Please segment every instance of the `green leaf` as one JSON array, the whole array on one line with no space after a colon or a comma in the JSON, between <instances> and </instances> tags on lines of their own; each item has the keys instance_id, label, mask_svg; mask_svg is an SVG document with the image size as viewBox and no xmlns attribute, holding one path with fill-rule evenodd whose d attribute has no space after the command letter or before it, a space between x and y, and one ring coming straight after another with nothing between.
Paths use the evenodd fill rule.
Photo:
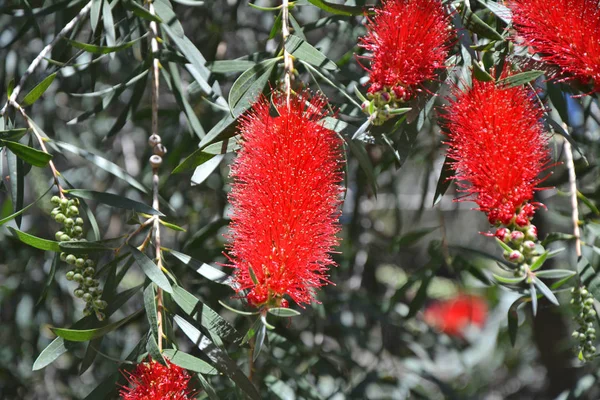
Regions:
<instances>
[{"instance_id":1,"label":"green leaf","mask_svg":"<svg viewBox=\"0 0 600 400\"><path fill-rule=\"evenodd\" d=\"M103 7L103 1L104 0L92 0L92 6L90 12L90 21L93 33L94 32L95 34L100 19L101 11ZM110 6L106 6L108 7L104 7L105 8L110 8Z\"/></svg>"},{"instance_id":2,"label":"green leaf","mask_svg":"<svg viewBox=\"0 0 600 400\"><path fill-rule=\"evenodd\" d=\"M45 152L41 151L35 149L17 142L9 141L5 140L1 140L0 144L5 146L18 157L28 164L38 167L46 167L48 163L53 157L49 154Z\"/></svg>"},{"instance_id":3,"label":"green leaf","mask_svg":"<svg viewBox=\"0 0 600 400\"><path fill-rule=\"evenodd\" d=\"M84 254L97 252L110 251L115 250L115 248L106 246L106 245L100 242L94 242L69 241L65 242L60 242L59 244L61 251L76 254Z\"/></svg>"},{"instance_id":4,"label":"green leaf","mask_svg":"<svg viewBox=\"0 0 600 400\"><path fill-rule=\"evenodd\" d=\"M144 193L148 193L149 189L139 182L120 167L114 163L102 157L68 143L54 141L53 143L59 147L83 158L91 162L100 168L114 176L124 181L133 187Z\"/></svg>"},{"instance_id":5,"label":"green leaf","mask_svg":"<svg viewBox=\"0 0 600 400\"><path fill-rule=\"evenodd\" d=\"M540 268L541 268L543 264L547 258L549 253L547 251L537 257L530 267L531 272L532 271L535 271Z\"/></svg>"},{"instance_id":6,"label":"green leaf","mask_svg":"<svg viewBox=\"0 0 600 400\"><path fill-rule=\"evenodd\" d=\"M5 151L9 173L10 193L14 211L17 212L23 208L24 200L24 178L26 174L23 161L13 153L9 151ZM20 215L15 218L15 222L19 228L22 220ZM1 122L4 118L0 118Z\"/></svg>"},{"instance_id":7,"label":"green leaf","mask_svg":"<svg viewBox=\"0 0 600 400\"><path fill-rule=\"evenodd\" d=\"M46 297L49 289L53 283L57 267L60 261L60 255L57 253L55 253L48 276L45 282L44 286L36 304L37 307Z\"/></svg>"},{"instance_id":8,"label":"green leaf","mask_svg":"<svg viewBox=\"0 0 600 400\"><path fill-rule=\"evenodd\" d=\"M478 80L482 82L489 82L494 80L494 79L484 68L477 60L473 60L472 66L473 70L473 76Z\"/></svg>"},{"instance_id":9,"label":"green leaf","mask_svg":"<svg viewBox=\"0 0 600 400\"><path fill-rule=\"evenodd\" d=\"M554 269L552 270L547 270L539 271L535 274L538 278L555 279L560 279L573 276L577 273L575 271L562 269Z\"/></svg>"},{"instance_id":10,"label":"green leaf","mask_svg":"<svg viewBox=\"0 0 600 400\"><path fill-rule=\"evenodd\" d=\"M37 237L11 227L7 229L9 229L15 238L24 243L30 246L41 250L59 252L61 251L58 242L39 238Z\"/></svg>"},{"instance_id":11,"label":"green leaf","mask_svg":"<svg viewBox=\"0 0 600 400\"><path fill-rule=\"evenodd\" d=\"M178 285L173 284L173 299L184 312L191 317L199 321L201 325L207 329L210 333L230 342L235 342L240 341L242 337L229 322L224 319L217 313L194 296Z\"/></svg>"},{"instance_id":12,"label":"green leaf","mask_svg":"<svg viewBox=\"0 0 600 400\"><path fill-rule=\"evenodd\" d=\"M39 99L52 83L56 77L57 73L56 72L48 76L31 90L24 98L20 104L25 107L33 104Z\"/></svg>"},{"instance_id":13,"label":"green leaf","mask_svg":"<svg viewBox=\"0 0 600 400\"><path fill-rule=\"evenodd\" d=\"M341 4L331 3L324 0L307 0L312 4L321 9L327 12L338 15L349 16L357 16L362 15L366 12L363 7L355 6L350 6Z\"/></svg>"},{"instance_id":14,"label":"green leaf","mask_svg":"<svg viewBox=\"0 0 600 400\"><path fill-rule=\"evenodd\" d=\"M224 154L219 154L214 156L206 162L196 167L192 176L191 181L192 186L198 185L205 181L218 167L220 163L224 158Z\"/></svg>"},{"instance_id":15,"label":"green leaf","mask_svg":"<svg viewBox=\"0 0 600 400\"><path fill-rule=\"evenodd\" d=\"M237 118L251 106L258 98L267 84L270 76L276 64L282 57L266 60L259 63L242 73L232 86L230 91L228 100L232 115Z\"/></svg>"},{"instance_id":16,"label":"green leaf","mask_svg":"<svg viewBox=\"0 0 600 400\"><path fill-rule=\"evenodd\" d=\"M34 205L40 200L51 190L53 186L51 186L48 190L32 203L23 208L16 212L4 218L0 219L0 226L14 219L25 212L28 209Z\"/></svg>"},{"instance_id":17,"label":"green leaf","mask_svg":"<svg viewBox=\"0 0 600 400\"><path fill-rule=\"evenodd\" d=\"M233 118L229 113L211 129L201 141L198 148L202 149L206 148L210 144L224 140L233 136L236 134L237 123L237 119Z\"/></svg>"},{"instance_id":18,"label":"green leaf","mask_svg":"<svg viewBox=\"0 0 600 400\"><path fill-rule=\"evenodd\" d=\"M57 337L42 351L35 361L32 367L32 371L36 371L42 369L57 359L60 355L64 354L68 350L65 342L63 338Z\"/></svg>"},{"instance_id":19,"label":"green leaf","mask_svg":"<svg viewBox=\"0 0 600 400\"><path fill-rule=\"evenodd\" d=\"M116 41L116 34L114 20L112 15L111 6L107 5L102 8L103 25L105 34L105 38L107 45L111 47L115 45Z\"/></svg>"},{"instance_id":20,"label":"green leaf","mask_svg":"<svg viewBox=\"0 0 600 400\"><path fill-rule=\"evenodd\" d=\"M200 149L197 149L179 164L170 174L175 174L194 169L198 166L208 161L214 157L214 155L206 153Z\"/></svg>"},{"instance_id":21,"label":"green leaf","mask_svg":"<svg viewBox=\"0 0 600 400\"><path fill-rule=\"evenodd\" d=\"M26 128L15 128L17 129L4 130L0 130L0 141L7 140L11 140L15 141L18 140L27 133L28 129Z\"/></svg>"},{"instance_id":22,"label":"green leaf","mask_svg":"<svg viewBox=\"0 0 600 400\"><path fill-rule=\"evenodd\" d=\"M202 263L183 253L174 250L168 249L163 249L166 250L184 264L191 268L204 277L214 282L230 286L230 276L206 263Z\"/></svg>"},{"instance_id":23,"label":"green leaf","mask_svg":"<svg viewBox=\"0 0 600 400\"><path fill-rule=\"evenodd\" d=\"M166 227L175 231L182 232L186 232L186 229L183 228L175 224L159 219L160 224Z\"/></svg>"},{"instance_id":24,"label":"green leaf","mask_svg":"<svg viewBox=\"0 0 600 400\"><path fill-rule=\"evenodd\" d=\"M502 79L498 80L497 85L503 89L506 89L518 86L520 86L535 80L544 74L544 71L532 70L512 75Z\"/></svg>"},{"instance_id":25,"label":"green leaf","mask_svg":"<svg viewBox=\"0 0 600 400\"><path fill-rule=\"evenodd\" d=\"M128 10L132 12L137 16L147 20L156 22L160 23L163 21L156 15L152 14L146 9L134 1L130 0L125 0L120 3Z\"/></svg>"},{"instance_id":26,"label":"green leaf","mask_svg":"<svg viewBox=\"0 0 600 400\"><path fill-rule=\"evenodd\" d=\"M529 301L529 297L524 296L519 298L510 306L507 317L508 317L508 329L511 343L514 348L516 342L518 327L518 309L520 305L524 303Z\"/></svg>"},{"instance_id":27,"label":"green leaf","mask_svg":"<svg viewBox=\"0 0 600 400\"><path fill-rule=\"evenodd\" d=\"M520 283L524 281L526 279L526 275L524 275L520 277L513 277L515 278L509 277L504 277L496 274L492 274L493 276L498 282L511 285L515 285Z\"/></svg>"},{"instance_id":28,"label":"green leaf","mask_svg":"<svg viewBox=\"0 0 600 400\"><path fill-rule=\"evenodd\" d=\"M204 335L196 328L179 315L175 315L174 319L177 324L191 341L213 362L218 369L236 383L237 386L252 399L260 400L260 396L254 386L231 358L221 349L214 344L208 337Z\"/></svg>"},{"instance_id":29,"label":"green leaf","mask_svg":"<svg viewBox=\"0 0 600 400\"><path fill-rule=\"evenodd\" d=\"M98 192L90 190L80 189L72 189L64 191L73 196L80 198L97 201L97 202L118 208L133 210L137 212L153 215L164 216L164 214L146 204L135 201L125 197L105 192Z\"/></svg>"},{"instance_id":30,"label":"green leaf","mask_svg":"<svg viewBox=\"0 0 600 400\"><path fill-rule=\"evenodd\" d=\"M338 68L336 64L325 56L324 54L307 42L300 38L294 35L289 35L285 42L285 47L288 52L295 57L317 67L330 70L337 70Z\"/></svg>"},{"instance_id":31,"label":"green leaf","mask_svg":"<svg viewBox=\"0 0 600 400\"><path fill-rule=\"evenodd\" d=\"M541 243L541 245L545 247L546 246L551 243L558 241L564 241L571 240L575 238L575 236L571 234L567 234L559 232L552 232L547 235Z\"/></svg>"},{"instance_id":32,"label":"green leaf","mask_svg":"<svg viewBox=\"0 0 600 400\"><path fill-rule=\"evenodd\" d=\"M449 187L453 180L455 173L451 166L451 161L447 155L443 164L443 165L437 184L433 202L433 206L437 205L442 199L445 193Z\"/></svg>"},{"instance_id":33,"label":"green leaf","mask_svg":"<svg viewBox=\"0 0 600 400\"><path fill-rule=\"evenodd\" d=\"M466 28L482 37L493 40L499 40L501 41L505 39L494 29L487 24L482 20L474 13L467 7L465 7L462 17L462 21Z\"/></svg>"},{"instance_id":34,"label":"green leaf","mask_svg":"<svg viewBox=\"0 0 600 400\"><path fill-rule=\"evenodd\" d=\"M149 257L135 247L130 245L128 245L130 251L138 264L149 279L157 284L161 288L165 291L169 293L173 293L173 289L170 283L165 274L161 270L156 263L152 261Z\"/></svg>"},{"instance_id":35,"label":"green leaf","mask_svg":"<svg viewBox=\"0 0 600 400\"><path fill-rule=\"evenodd\" d=\"M142 310L140 310L119 321L94 329L78 330L74 329L54 328L50 328L56 335L68 341L79 342L85 342L105 335L108 333L113 331L127 323L141 314Z\"/></svg>"},{"instance_id":36,"label":"green leaf","mask_svg":"<svg viewBox=\"0 0 600 400\"><path fill-rule=\"evenodd\" d=\"M536 287L533 281L530 284L530 296L532 304L532 310L534 317L536 316L537 312L537 294Z\"/></svg>"},{"instance_id":37,"label":"green leaf","mask_svg":"<svg viewBox=\"0 0 600 400\"><path fill-rule=\"evenodd\" d=\"M8 83L7 88L7 98L10 98L12 95L15 85L15 79L13 78L12 77Z\"/></svg>"},{"instance_id":38,"label":"green leaf","mask_svg":"<svg viewBox=\"0 0 600 400\"><path fill-rule=\"evenodd\" d=\"M256 361L261 351L264 346L266 335L267 328L265 324L262 323L261 319L257 320L260 321L260 327L259 327L256 335L256 339L254 343L253 360L254 361Z\"/></svg>"},{"instance_id":39,"label":"green leaf","mask_svg":"<svg viewBox=\"0 0 600 400\"><path fill-rule=\"evenodd\" d=\"M178 366L187 370L202 374L211 375L217 375L218 373L217 369L211 365L204 361L200 359L176 349L166 349L162 351L164 355L169 358L169 361Z\"/></svg>"},{"instance_id":40,"label":"green leaf","mask_svg":"<svg viewBox=\"0 0 600 400\"><path fill-rule=\"evenodd\" d=\"M487 8L505 23L508 25L510 25L512 21L512 14L511 10L507 7L498 2L496 2L489 0L477 0Z\"/></svg>"},{"instance_id":41,"label":"green leaf","mask_svg":"<svg viewBox=\"0 0 600 400\"><path fill-rule=\"evenodd\" d=\"M259 329L263 328L264 326L260 320L260 318L257 318L247 332L242 341L240 344L243 345L247 343L254 337L255 337Z\"/></svg>"},{"instance_id":42,"label":"green leaf","mask_svg":"<svg viewBox=\"0 0 600 400\"><path fill-rule=\"evenodd\" d=\"M277 307L275 308L269 308L268 311L271 314L278 317L293 317L301 315L301 313L295 310L288 308L281 307Z\"/></svg>"},{"instance_id":43,"label":"green leaf","mask_svg":"<svg viewBox=\"0 0 600 400\"><path fill-rule=\"evenodd\" d=\"M395 239L394 240L394 246L402 248L411 246L430 233L438 229L438 227L430 227L428 228L424 228L409 232Z\"/></svg>"},{"instance_id":44,"label":"green leaf","mask_svg":"<svg viewBox=\"0 0 600 400\"><path fill-rule=\"evenodd\" d=\"M158 339L158 320L156 300L155 296L154 283L149 283L144 291L144 305L147 317L150 327L153 336L151 337Z\"/></svg>"},{"instance_id":45,"label":"green leaf","mask_svg":"<svg viewBox=\"0 0 600 400\"><path fill-rule=\"evenodd\" d=\"M226 74L231 73L238 73L243 72L250 68L254 67L257 63L253 61L245 60L221 60L217 61L214 61L208 64L208 68L214 73Z\"/></svg>"},{"instance_id":46,"label":"green leaf","mask_svg":"<svg viewBox=\"0 0 600 400\"><path fill-rule=\"evenodd\" d=\"M559 304L558 300L550 288L549 288L536 276L533 277L533 282L535 285L540 291L549 301L558 306Z\"/></svg>"},{"instance_id":47,"label":"green leaf","mask_svg":"<svg viewBox=\"0 0 600 400\"><path fill-rule=\"evenodd\" d=\"M496 242L501 246L504 251L511 252L514 250L501 240L496 237L495 238Z\"/></svg>"}]
</instances>

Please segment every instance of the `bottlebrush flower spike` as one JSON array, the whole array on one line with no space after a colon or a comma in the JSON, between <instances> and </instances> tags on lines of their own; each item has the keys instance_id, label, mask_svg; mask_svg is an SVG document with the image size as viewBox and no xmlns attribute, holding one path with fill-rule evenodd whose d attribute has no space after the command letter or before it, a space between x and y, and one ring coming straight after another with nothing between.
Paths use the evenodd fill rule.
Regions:
<instances>
[{"instance_id":1,"label":"bottlebrush flower spike","mask_svg":"<svg viewBox=\"0 0 600 400\"><path fill-rule=\"evenodd\" d=\"M452 162L451 167L456 173L455 178L463 191L469 194L466 199L475 201L481 210L487 214L489 222L494 225L503 224L507 226L515 223L519 226L527 226L539 203L531 203L536 187L541 181L539 174L544 170L549 159L549 152L547 148L547 138L540 121L542 111L533 98L533 94L522 86L503 88L492 82L484 82L473 80L473 87L465 91L454 89L455 99L446 108L443 116L449 141L448 155Z\"/></svg>"},{"instance_id":2,"label":"bottlebrush flower spike","mask_svg":"<svg viewBox=\"0 0 600 400\"><path fill-rule=\"evenodd\" d=\"M375 16L366 23L367 35L360 39L359 45L371 54L364 57L370 61L370 81L369 94L384 92L392 93L392 100L403 102L411 98L424 82L435 78L438 70L445 67L445 63L454 33L451 28L449 15L440 0L384 0L382 8L375 8Z\"/></svg>"},{"instance_id":3,"label":"bottlebrush flower spike","mask_svg":"<svg viewBox=\"0 0 600 400\"><path fill-rule=\"evenodd\" d=\"M189 388L189 384L191 377L186 370L166 360L166 366L149 358L148 361L139 364L133 373L125 372L124 374L130 386L124 387L120 390L120 398L124 400L185 400L194 398L194 392Z\"/></svg>"},{"instance_id":4,"label":"bottlebrush flower spike","mask_svg":"<svg viewBox=\"0 0 600 400\"><path fill-rule=\"evenodd\" d=\"M600 91L600 7L597 0L557 0L553 1L539 0L511 0L508 4L513 13L513 25L517 33L543 60L560 68L564 79L578 79L582 84L593 84L593 91Z\"/></svg>"},{"instance_id":5,"label":"bottlebrush flower spike","mask_svg":"<svg viewBox=\"0 0 600 400\"><path fill-rule=\"evenodd\" d=\"M487 318L488 310L486 301L481 297L462 294L454 298L447 300L434 303L426 308L424 312L424 321L429 325L451 336L462 337L465 330L468 326L474 326L482 328Z\"/></svg>"},{"instance_id":6,"label":"bottlebrush flower spike","mask_svg":"<svg viewBox=\"0 0 600 400\"><path fill-rule=\"evenodd\" d=\"M334 263L329 254L338 243L337 239L340 197L343 190L339 184L342 179L342 141L335 132L324 127L320 121L325 115L325 100L318 96L309 99L309 94L305 93L291 98L289 108L285 102L285 94L274 94L274 103L278 116L269 115L271 106L265 98L260 99L240 122L241 148L231 169L232 189L229 197L233 209L229 237L229 256L235 271L234 279L237 291L249 290L248 301L255 306L286 307L288 302L282 296L287 295L299 305L313 301L314 289L328 283L327 269Z\"/></svg>"}]
</instances>

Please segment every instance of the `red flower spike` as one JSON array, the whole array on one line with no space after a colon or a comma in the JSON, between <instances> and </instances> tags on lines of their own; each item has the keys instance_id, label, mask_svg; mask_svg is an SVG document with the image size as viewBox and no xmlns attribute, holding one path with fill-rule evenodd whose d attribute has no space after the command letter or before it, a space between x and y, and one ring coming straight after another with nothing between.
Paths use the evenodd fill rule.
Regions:
<instances>
[{"instance_id":1,"label":"red flower spike","mask_svg":"<svg viewBox=\"0 0 600 400\"><path fill-rule=\"evenodd\" d=\"M367 35L360 39L359 46L371 53L364 58L370 60L370 84L369 93L375 93L386 89L392 91L399 101L407 101L424 82L435 78L438 70L445 67L445 63L454 33L451 28L449 15L440 0L384 0L382 8L375 8L375 16L366 23Z\"/></svg>"},{"instance_id":2,"label":"red flower spike","mask_svg":"<svg viewBox=\"0 0 600 400\"><path fill-rule=\"evenodd\" d=\"M450 102L445 111L444 119L449 142L448 156L452 161L451 167L456 173L455 177L461 190L469 194L466 199L474 201L478 204L480 210L487 214L489 222L494 225L502 224L508 226L514 222L520 226L527 226L539 203L531 203L536 187L543 179L538 178L540 172L544 170L549 159L547 144L548 139L541 124L542 110L534 100L531 92L521 86L509 88L501 88L493 82L484 82L473 80L473 87L465 91L454 89L456 100Z\"/></svg>"},{"instance_id":3,"label":"red flower spike","mask_svg":"<svg viewBox=\"0 0 600 400\"><path fill-rule=\"evenodd\" d=\"M337 133L324 127L320 121L325 115L325 100L318 96L309 99L309 95L305 93L291 98L289 108L285 102L285 94L274 94L274 103L278 116L269 115L271 106L265 98L260 99L242 119L240 124L241 148L231 169L232 189L229 197L233 211L231 216L229 254L232 265L236 270L234 277L237 291L250 290L247 299L255 307L266 305L287 307L284 294L300 305L314 301L314 289L328 283L327 270L334 263L329 254L339 241L335 234L339 231L338 224L342 174L342 142Z\"/></svg>"},{"instance_id":4,"label":"red flower spike","mask_svg":"<svg viewBox=\"0 0 600 400\"><path fill-rule=\"evenodd\" d=\"M593 84L593 91L600 91L600 7L597 0L512 0L507 2L513 13L513 25L519 37L548 63L558 66L562 70L563 79L576 79L585 84Z\"/></svg>"},{"instance_id":5,"label":"red flower spike","mask_svg":"<svg viewBox=\"0 0 600 400\"><path fill-rule=\"evenodd\" d=\"M481 297L462 294L452 299L434 303L426 308L424 312L424 319L427 324L442 332L450 336L459 337L463 337L464 330L469 326L474 326L482 328L487 318L488 310L486 301Z\"/></svg>"},{"instance_id":6,"label":"red flower spike","mask_svg":"<svg viewBox=\"0 0 600 400\"><path fill-rule=\"evenodd\" d=\"M122 387L119 394L121 399L126 400L185 400L194 398L195 394L188 386L191 377L186 370L166 360L166 365L162 365L148 357L148 362L139 363L133 373L127 372L123 372L129 384L129 387Z\"/></svg>"}]
</instances>

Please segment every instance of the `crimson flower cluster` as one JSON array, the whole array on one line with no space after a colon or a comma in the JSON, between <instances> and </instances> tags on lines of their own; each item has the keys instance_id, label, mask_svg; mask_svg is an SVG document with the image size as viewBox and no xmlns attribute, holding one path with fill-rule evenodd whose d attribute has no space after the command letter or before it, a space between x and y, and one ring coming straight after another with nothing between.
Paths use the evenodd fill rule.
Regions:
<instances>
[{"instance_id":1,"label":"crimson flower cluster","mask_svg":"<svg viewBox=\"0 0 600 400\"><path fill-rule=\"evenodd\" d=\"M450 336L458 337L462 337L466 328L470 326L482 328L487 318L488 307L484 298L471 295L461 294L453 298L431 304L424 310L424 321L429 325L440 331L445 333Z\"/></svg>"},{"instance_id":2,"label":"crimson flower cluster","mask_svg":"<svg viewBox=\"0 0 600 400\"><path fill-rule=\"evenodd\" d=\"M547 62L557 66L561 69L564 79L576 79L585 84L592 84L594 91L600 91L600 7L597 0L511 0L508 4L513 13L513 25L519 37Z\"/></svg>"},{"instance_id":3,"label":"crimson flower cluster","mask_svg":"<svg viewBox=\"0 0 600 400\"><path fill-rule=\"evenodd\" d=\"M337 239L340 197L343 190L339 184L342 179L342 143L337 133L323 126L325 99L318 96L309 99L309 93L293 96L287 106L284 94L275 93L273 102L277 114L272 116L270 102L262 97L240 121L241 149L231 169L232 189L229 197L232 208L230 231L229 257L235 270L234 278L237 292L248 290L247 300L252 306L283 307L288 306L285 294L300 305L314 301L314 289L328 283L327 270L334 262L329 254L338 243Z\"/></svg>"},{"instance_id":4,"label":"crimson flower cluster","mask_svg":"<svg viewBox=\"0 0 600 400\"><path fill-rule=\"evenodd\" d=\"M129 385L128 387L123 387L120 391L120 398L124 400L185 400L194 398L194 391L190 389L189 384L191 377L187 371L167 360L165 365L148 358L148 362L139 363L133 373L127 372L124 373Z\"/></svg>"},{"instance_id":5,"label":"crimson flower cluster","mask_svg":"<svg viewBox=\"0 0 600 400\"><path fill-rule=\"evenodd\" d=\"M370 54L364 57L370 61L370 81L369 94L388 93L394 101L403 102L411 98L424 82L435 78L438 70L445 67L445 63L454 33L450 25L450 17L440 0L384 0L382 8L375 8L375 16L366 23L367 35L361 38L359 44Z\"/></svg>"},{"instance_id":6,"label":"crimson flower cluster","mask_svg":"<svg viewBox=\"0 0 600 400\"><path fill-rule=\"evenodd\" d=\"M455 88L455 98L446 108L444 116L448 139L448 151L459 187L468 194L466 199L475 201L481 211L485 212L491 224L509 226L515 224L521 227L527 226L539 204L531 202L537 185L541 182L539 175L544 170L549 158L546 136L541 123L542 111L534 100L531 92L522 86L504 88L493 82L483 82L474 80L471 88L464 91Z\"/></svg>"}]
</instances>

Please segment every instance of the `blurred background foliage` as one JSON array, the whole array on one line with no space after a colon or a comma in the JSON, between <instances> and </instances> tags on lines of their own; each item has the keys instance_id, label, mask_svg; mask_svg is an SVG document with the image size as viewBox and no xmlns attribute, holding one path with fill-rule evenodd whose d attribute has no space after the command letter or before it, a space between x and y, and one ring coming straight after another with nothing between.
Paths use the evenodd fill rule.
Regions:
<instances>
[{"instance_id":1,"label":"blurred background foliage","mask_svg":"<svg viewBox=\"0 0 600 400\"><path fill-rule=\"evenodd\" d=\"M331 121L345 138L348 155L342 238L330 284L318 293L320 303L300 310L303 315L290 319L275 319L256 362L255 383L262 399L599 399L597 360L584 365L577 360L570 334L573 327L568 295L559 293L560 309L541 299L536 319L527 306L521 309L516 345L511 346L506 314L518 295L495 286L491 277L499 253L494 241L480 234L489 230L485 215L471 210L472 204L452 201L460 195L440 177L444 160L443 139L433 110L450 94L446 84L414 109L400 129L387 125L361 133L359 129L365 120L353 91L363 89L366 73L355 60L357 38L364 34L364 1L331 2L299 0L291 10L293 34L318 51L298 54L296 85L324 92L337 113ZM228 172L236 142L231 108L237 117L260 91L279 87L284 63L277 56L281 48L281 19L277 1L215 0L155 0L161 40L160 133L168 151L160 171L160 193L165 220L183 227L185 231L163 228L163 246L193 258L198 264L167 254L167 265L185 289L232 324L240 337L223 342L203 324L193 324L239 367L195 379L201 398L242 399L249 391L237 373L248 369L248 347L238 342L255 321L225 309L219 301L238 309L245 308L226 284L215 282L194 270L204 262L229 274L223 253L227 228ZM151 119L149 23L153 18L143 3L131 0L91 0L91 10L54 47L25 83L24 94L55 72L57 76L41 97L25 112L50 139L48 146L66 187L110 193L150 205L151 171L147 142ZM0 220L40 199L20 216L3 221L0 230L0 399L112 399L122 359L135 360L147 350L149 322L142 314L90 344L65 342L67 352L41 368L31 369L41 353L56 337L49 327L68 327L82 318L82 303L72 298L73 283L65 280L66 264L54 262L56 252L34 249L15 238L8 226L52 241L58 226L50 216L51 170L28 165L4 146L0 155ZM564 83L549 83L543 75L533 82L547 107L555 164L539 199L549 208L536 216L541 238L552 232L572 233L566 169L562 163L565 128L574 144L585 255L594 269L598 267L600 250L594 245L600 232L599 212L600 190L597 165L600 113L597 96L580 96ZM0 85L3 103L34 58L87 3L80 0L0 1ZM505 9L500 2L447 1L456 12L453 21L460 34L448 62L447 81L462 84L468 81L473 61L489 71L500 52L512 45L507 39ZM490 310L485 325L459 338L440 333L425 323L421 311L433 301L450 298L463 291L485 297ZM104 283L110 276L121 303L109 321L118 321L144 307L145 274L130 262L112 263L114 252L95 253L98 265L108 265L100 279ZM90 200L84 226L89 240L120 238L134 231L139 220L135 212ZM177 346L195 357L214 363L205 348L197 349L186 335L184 324L170 325ZM569 241L562 241L567 250L547 267L575 269L576 261ZM28 127L22 116L9 106L3 120L3 130ZM196 317L166 296L170 319L177 313L194 322ZM315 55L324 55L336 65L313 66ZM510 48L516 60L533 56L517 46ZM19 142L40 148L29 130ZM233 84L243 72L249 83L240 89ZM502 39L485 37L487 27L503 35ZM480 23L464 17L466 8L478 15ZM104 326L93 320L87 328Z\"/></svg>"}]
</instances>

